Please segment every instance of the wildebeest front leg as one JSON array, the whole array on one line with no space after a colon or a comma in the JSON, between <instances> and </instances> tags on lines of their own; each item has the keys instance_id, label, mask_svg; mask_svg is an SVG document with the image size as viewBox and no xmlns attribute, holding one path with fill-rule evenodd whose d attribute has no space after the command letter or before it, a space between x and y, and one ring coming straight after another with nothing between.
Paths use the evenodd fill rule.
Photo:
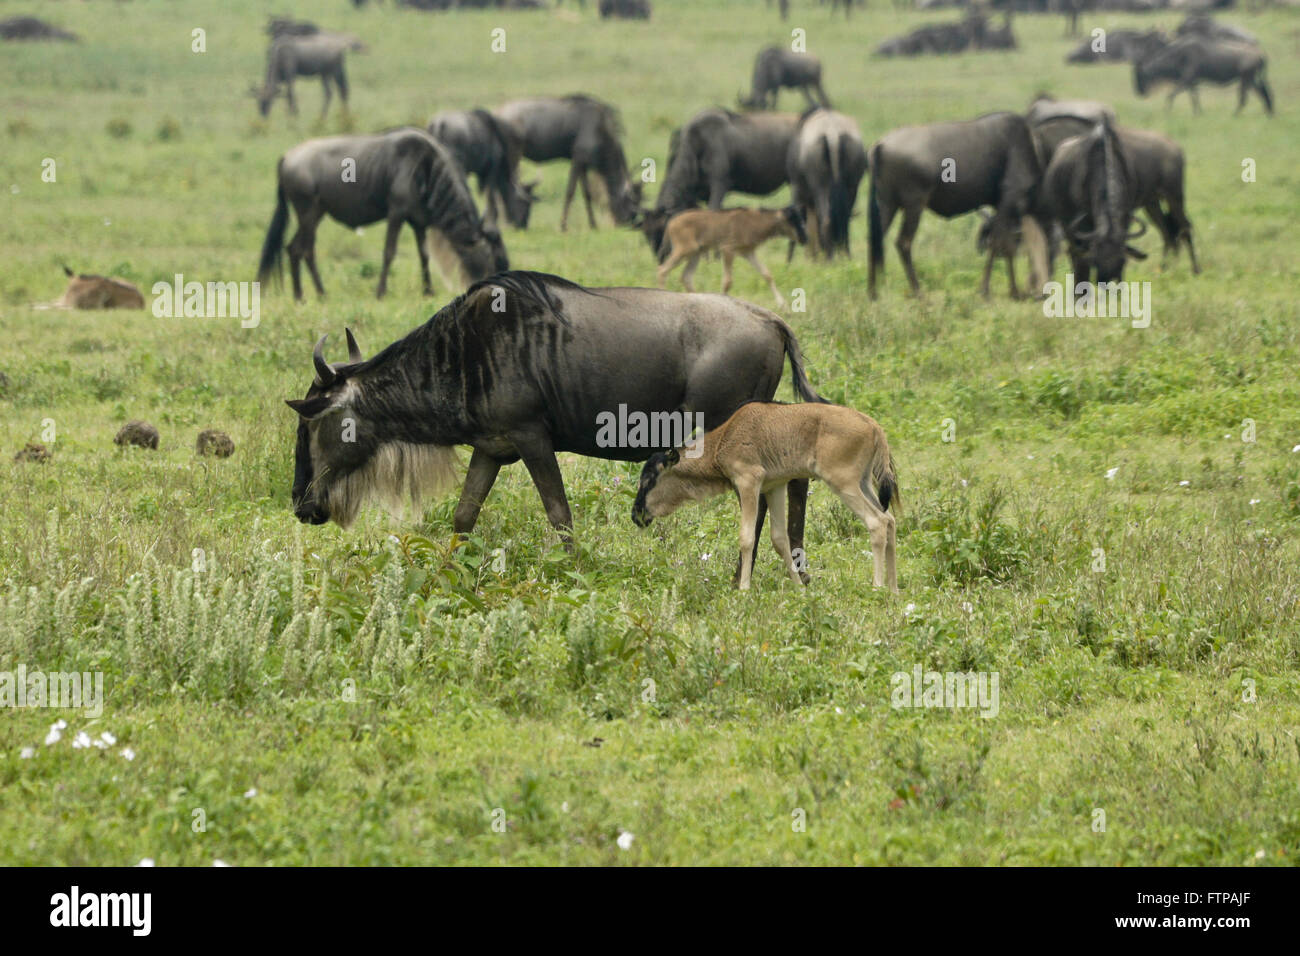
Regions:
<instances>
[{"instance_id":1,"label":"wildebeest front leg","mask_svg":"<svg viewBox=\"0 0 1300 956\"><path fill-rule=\"evenodd\" d=\"M572 534L573 526L571 511L567 499L560 470L549 437L540 434L514 439L514 443L524 462L543 502L549 521L559 534L566 550L573 552Z\"/></svg>"},{"instance_id":2,"label":"wildebeest front leg","mask_svg":"<svg viewBox=\"0 0 1300 956\"><path fill-rule=\"evenodd\" d=\"M320 118L323 122L327 114L329 105L332 97L332 93L329 75L329 73L322 74L323 98L323 104Z\"/></svg>"},{"instance_id":3,"label":"wildebeest front leg","mask_svg":"<svg viewBox=\"0 0 1300 956\"><path fill-rule=\"evenodd\" d=\"M476 448L472 454L465 480L454 516L453 529L457 534L467 534L473 530L482 506L491 490L501 467L501 462Z\"/></svg>"},{"instance_id":4,"label":"wildebeest front leg","mask_svg":"<svg viewBox=\"0 0 1300 956\"><path fill-rule=\"evenodd\" d=\"M286 78L285 83L286 98L289 111L292 115L296 116L298 111L294 94L294 87L292 73Z\"/></svg>"},{"instance_id":5,"label":"wildebeest front leg","mask_svg":"<svg viewBox=\"0 0 1300 956\"><path fill-rule=\"evenodd\" d=\"M433 290L429 265L429 260L426 242L426 229L412 223L411 228L414 233L421 267L423 287L423 294L427 296L433 295Z\"/></svg>"},{"instance_id":6,"label":"wildebeest front leg","mask_svg":"<svg viewBox=\"0 0 1300 956\"><path fill-rule=\"evenodd\" d=\"M982 273L980 288L980 295L987 300L990 296L990 288L991 274L995 258L994 248L990 248L986 257L986 261Z\"/></svg>"},{"instance_id":7,"label":"wildebeest front leg","mask_svg":"<svg viewBox=\"0 0 1300 956\"><path fill-rule=\"evenodd\" d=\"M578 164L571 161L569 178L567 182L560 226L561 231L566 231L568 218L578 179Z\"/></svg>"},{"instance_id":8,"label":"wildebeest front leg","mask_svg":"<svg viewBox=\"0 0 1300 956\"><path fill-rule=\"evenodd\" d=\"M594 230L597 228L596 222L593 211L588 176L588 169L584 167L579 177L579 184L589 222L589 227Z\"/></svg>"},{"instance_id":9,"label":"wildebeest front leg","mask_svg":"<svg viewBox=\"0 0 1300 956\"><path fill-rule=\"evenodd\" d=\"M396 252L397 242L403 221L399 218L390 218L388 221L380 277L377 290L377 298L383 298L387 289L387 281L391 264Z\"/></svg>"}]
</instances>

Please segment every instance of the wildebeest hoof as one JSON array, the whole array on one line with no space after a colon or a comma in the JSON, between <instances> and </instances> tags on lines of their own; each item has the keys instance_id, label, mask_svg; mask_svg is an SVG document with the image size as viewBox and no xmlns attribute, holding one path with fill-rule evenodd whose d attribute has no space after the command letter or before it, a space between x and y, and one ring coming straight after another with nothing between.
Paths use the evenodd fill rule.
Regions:
<instances>
[{"instance_id":1,"label":"wildebeest hoof","mask_svg":"<svg viewBox=\"0 0 1300 956\"><path fill-rule=\"evenodd\" d=\"M801 581L804 586L810 585L811 581L811 575L806 572L799 572L799 576Z\"/></svg>"}]
</instances>

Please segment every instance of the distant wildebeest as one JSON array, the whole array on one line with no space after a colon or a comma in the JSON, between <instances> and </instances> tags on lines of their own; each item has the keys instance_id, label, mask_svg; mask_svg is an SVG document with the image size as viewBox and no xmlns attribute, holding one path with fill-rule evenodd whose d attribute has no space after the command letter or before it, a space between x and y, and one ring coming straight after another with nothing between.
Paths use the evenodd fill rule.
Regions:
<instances>
[{"instance_id":1,"label":"distant wildebeest","mask_svg":"<svg viewBox=\"0 0 1300 956\"><path fill-rule=\"evenodd\" d=\"M736 254L746 259L768 283L779 308L784 307L785 301L770 273L757 257L756 249L771 238L785 237L792 243L804 244L807 237L800 212L795 206L777 210L740 208L724 210L687 210L677 214L668 223L664 238L667 257L658 270L658 285L663 288L667 277L676 266L686 261L682 276L683 287L694 293L692 278L702 255L711 251L719 252L723 258L724 277L721 292L726 295L732 286L732 266Z\"/></svg>"},{"instance_id":2,"label":"distant wildebeest","mask_svg":"<svg viewBox=\"0 0 1300 956\"><path fill-rule=\"evenodd\" d=\"M283 87L290 112L296 116L297 107L294 95L294 79L301 76L320 76L324 95L321 117L326 114L332 95L331 84L337 86L344 108L347 108L349 91L344 62L346 52L364 50L364 46L357 38L347 35L321 32L307 35L283 35L273 40L268 52L266 75L261 89L252 89L262 116L268 116L273 101Z\"/></svg>"},{"instance_id":3,"label":"distant wildebeest","mask_svg":"<svg viewBox=\"0 0 1300 956\"><path fill-rule=\"evenodd\" d=\"M788 154L800 117L795 114L764 112L740 114L721 108L709 108L698 113L670 138L668 166L654 208L642 220L642 231L662 262L662 240L667 221L678 212L706 202L711 209L721 209L725 196L732 190L756 196L767 196L788 182Z\"/></svg>"},{"instance_id":4,"label":"distant wildebeest","mask_svg":"<svg viewBox=\"0 0 1300 956\"><path fill-rule=\"evenodd\" d=\"M285 152L277 166L277 205L262 248L258 279L263 282L277 275L291 203L298 219L298 229L288 246L295 299L301 300L300 263L305 260L318 295L325 295L315 261L315 239L317 227L326 214L351 229L386 219L387 231L377 294L382 299L402 224L409 224L415 236L420 259L425 295L433 292L428 263L430 248L446 267L450 281L458 270L465 285L509 267L501 235L481 220L463 173L447 149L424 130L405 128L374 135L342 136L309 140Z\"/></svg>"},{"instance_id":5,"label":"distant wildebeest","mask_svg":"<svg viewBox=\"0 0 1300 956\"><path fill-rule=\"evenodd\" d=\"M601 18L641 19L648 20L651 16L651 5L650 0L600 0L598 11Z\"/></svg>"},{"instance_id":6,"label":"distant wildebeest","mask_svg":"<svg viewBox=\"0 0 1300 956\"><path fill-rule=\"evenodd\" d=\"M1177 93L1187 90L1196 113L1201 111L1196 85L1202 81L1220 85L1239 82L1239 102L1235 113L1240 113L1252 88L1259 96L1270 116L1273 112L1272 95L1266 80L1267 58L1257 46L1238 42L1210 40L1194 35L1177 39L1156 53L1138 60L1134 65L1134 84L1138 95L1146 96L1157 83L1170 82L1174 87L1167 100L1170 107Z\"/></svg>"},{"instance_id":7,"label":"distant wildebeest","mask_svg":"<svg viewBox=\"0 0 1300 956\"><path fill-rule=\"evenodd\" d=\"M867 171L867 155L857 123L845 114L818 108L803 116L789 150L787 163L793 203L805 216L810 236L814 238L812 253L833 257L837 249L849 253L849 224L861 180Z\"/></svg>"},{"instance_id":8,"label":"distant wildebeest","mask_svg":"<svg viewBox=\"0 0 1300 956\"><path fill-rule=\"evenodd\" d=\"M740 106L753 109L776 109L780 88L800 89L809 107L820 106L829 108L831 104L822 86L822 66L820 60L810 54L793 52L782 47L774 46L762 50L756 57L749 97L739 97Z\"/></svg>"},{"instance_id":9,"label":"distant wildebeest","mask_svg":"<svg viewBox=\"0 0 1300 956\"><path fill-rule=\"evenodd\" d=\"M0 20L0 39L21 41L30 40L54 40L70 42L79 42L79 38L73 33L66 31L33 17L20 16Z\"/></svg>"},{"instance_id":10,"label":"distant wildebeest","mask_svg":"<svg viewBox=\"0 0 1300 956\"><path fill-rule=\"evenodd\" d=\"M959 53L971 48L978 50L1014 49L1016 44L1008 10L1002 27L991 27L988 19L982 12L972 9L963 20L955 23L933 24L920 27L906 34L886 40L875 51L875 55L888 57Z\"/></svg>"},{"instance_id":11,"label":"distant wildebeest","mask_svg":"<svg viewBox=\"0 0 1300 956\"><path fill-rule=\"evenodd\" d=\"M740 590L749 590L757 539L753 531L760 495L766 495L772 519L771 540L789 576L797 583L803 583L783 523L786 486L792 479L818 478L831 488L869 529L873 561L873 585L897 592L895 518L887 512L899 494L894 464L883 429L872 418L844 406L816 403L790 405L757 401L742 405L724 424L704 434L701 453L693 458L677 449L654 454L643 467L632 512L634 523L643 528L690 501L707 499L734 489L740 504Z\"/></svg>"},{"instance_id":12,"label":"distant wildebeest","mask_svg":"<svg viewBox=\"0 0 1300 956\"><path fill-rule=\"evenodd\" d=\"M266 28L267 34L274 38L285 36L306 36L321 33L320 28L315 24L309 21L300 21L287 17L271 17Z\"/></svg>"},{"instance_id":13,"label":"distant wildebeest","mask_svg":"<svg viewBox=\"0 0 1300 956\"><path fill-rule=\"evenodd\" d=\"M1039 209L1042 217L1060 223L1066 238L1076 282L1087 282L1094 276L1098 284L1122 280L1127 258L1145 259L1146 255L1128 244L1146 229L1140 221L1136 230L1130 229L1138 197L1133 175L1118 135L1108 120L1102 120L1089 133L1067 139L1058 145L1045 171L1039 194Z\"/></svg>"},{"instance_id":14,"label":"distant wildebeest","mask_svg":"<svg viewBox=\"0 0 1300 956\"><path fill-rule=\"evenodd\" d=\"M611 106L586 95L576 94L558 98L533 98L510 101L492 112L509 127L523 157L538 163L563 159L570 159L570 171L561 218L561 230L565 230L576 186L580 185L591 229L596 227L587 175L594 170L604 184L611 213L616 223L625 224L637 217L641 195L641 182L631 182L621 141L622 130L617 111Z\"/></svg>"},{"instance_id":15,"label":"distant wildebeest","mask_svg":"<svg viewBox=\"0 0 1300 956\"><path fill-rule=\"evenodd\" d=\"M1176 30L1176 36L1196 35L1212 40L1220 40L1258 45L1258 39L1253 33L1237 26L1218 22L1208 14L1189 14Z\"/></svg>"},{"instance_id":16,"label":"distant wildebeest","mask_svg":"<svg viewBox=\"0 0 1300 956\"><path fill-rule=\"evenodd\" d=\"M536 181L521 185L518 178L519 148L511 133L499 119L486 110L476 109L467 111L445 111L433 116L427 130L446 147L467 175L472 174L476 177L480 193L485 201L485 223L495 223L498 215L497 208L499 201L510 224L519 228L527 228Z\"/></svg>"},{"instance_id":17,"label":"distant wildebeest","mask_svg":"<svg viewBox=\"0 0 1300 956\"><path fill-rule=\"evenodd\" d=\"M473 450L452 525L458 534L470 533L502 466L523 460L544 504L549 521L567 543L574 529L556 453L565 452L616 461L643 461L653 453L684 442L685 419L706 431L724 422L743 402L773 397L789 356L795 389L805 401L822 401L808 381L794 334L779 317L756 306L724 297L630 288L587 289L556 276L508 271L476 284L404 338L365 360L349 332L349 362L333 366L324 359L322 338L312 355L317 378L303 399L288 402L299 415L292 506L301 522L351 524L365 498L394 502L428 493L454 480L454 445L471 445ZM802 547L806 481L790 485L789 535L794 547ZM355 441L342 442L339 420L353 418ZM616 429L608 422L611 415L638 424Z\"/></svg>"},{"instance_id":18,"label":"distant wildebeest","mask_svg":"<svg viewBox=\"0 0 1300 956\"><path fill-rule=\"evenodd\" d=\"M903 221L896 243L913 295L921 291L911 258L911 247L924 208L948 219L989 205L994 208L981 291L986 296L994 258L1000 256L1006 260L1012 296L1018 296L1012 257L1018 236L1026 239L1030 260L1030 288L1038 289L1047 272L1046 237L1033 216L1042 167L1026 120L1015 113L999 112L970 120L900 128L885 135L868 151L871 180L868 202L870 250L868 291L875 298L876 277L884 262L884 241L896 212L903 211Z\"/></svg>"},{"instance_id":19,"label":"distant wildebeest","mask_svg":"<svg viewBox=\"0 0 1300 956\"><path fill-rule=\"evenodd\" d=\"M1120 62L1132 62L1161 48L1168 42L1162 31L1153 29L1148 31L1122 30L1105 31L1102 35L1084 40L1066 58L1067 63Z\"/></svg>"},{"instance_id":20,"label":"distant wildebeest","mask_svg":"<svg viewBox=\"0 0 1300 956\"><path fill-rule=\"evenodd\" d=\"M1199 273L1190 220L1185 210L1184 153L1175 141L1161 133L1118 125L1112 110L1104 104L1078 100L1056 101L1041 97L1032 104L1027 116L1044 163L1048 163L1060 143L1071 137L1088 133L1098 122L1109 121L1116 129L1133 179L1134 201L1137 207L1142 208L1163 239L1165 255L1176 254L1180 243L1186 244L1194 273Z\"/></svg>"},{"instance_id":21,"label":"distant wildebeest","mask_svg":"<svg viewBox=\"0 0 1300 956\"><path fill-rule=\"evenodd\" d=\"M145 304L143 296L137 287L122 279L90 274L77 274L64 265L63 269L69 280L65 293L54 303L54 308L77 309L144 308Z\"/></svg>"}]
</instances>

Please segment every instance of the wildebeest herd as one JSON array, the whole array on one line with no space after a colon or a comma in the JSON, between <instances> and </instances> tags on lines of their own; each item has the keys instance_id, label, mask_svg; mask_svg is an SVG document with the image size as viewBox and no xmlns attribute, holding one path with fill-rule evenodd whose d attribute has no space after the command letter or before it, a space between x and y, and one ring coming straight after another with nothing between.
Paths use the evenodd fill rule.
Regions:
<instances>
[{"instance_id":1,"label":"wildebeest herd","mask_svg":"<svg viewBox=\"0 0 1300 956\"><path fill-rule=\"evenodd\" d=\"M801 549L808 480L826 480L871 530L876 584L896 588L891 503L899 499L896 473L883 432L871 418L826 404L809 382L795 335L780 316L726 297L630 288L587 288L556 276L508 269L498 221L527 229L536 184L520 182L519 161L570 161L560 228L566 228L575 190L581 189L590 227L597 228L591 193L598 186L616 223L642 230L659 262L659 285L680 264L686 289L702 256L714 251L723 257L727 293L734 256L747 258L769 283L780 308L784 298L755 251L768 238L808 245L812 258L850 252L849 227L862 178L868 174L868 295L875 297L892 220L902 217L895 245L913 294L921 292L911 247L925 209L945 218L981 212L977 249L985 258L980 291L987 296L993 263L1005 260L1012 296L1020 298L1013 259L1023 250L1029 257L1028 295L1039 296L1063 245L1077 281L1118 282L1150 221L1170 254L1186 245L1193 272L1200 272L1184 192L1185 155L1162 133L1123 126L1107 103L1040 96L1025 111L893 129L866 146L856 120L831 108L817 58L770 47L758 53L741 113L718 105L703 109L670 135L668 166L653 204L642 206L642 184L629 171L617 109L588 95L527 98L437 113L426 128L313 140L287 151L279 163L276 209L261 256L261 278L274 277L291 206L299 227L288 247L295 296L301 297L300 261L323 294L314 254L314 230L327 214L350 227L384 219L388 227L378 291L382 297L402 224L414 230L427 294L431 289L427 249L441 250L469 289L405 338L366 359L348 330L349 359L333 365L316 344L314 381L305 398L288 402L299 415L293 509L303 522L350 524L364 500L413 501L454 481L455 445L473 448L453 522L456 532L470 532L502 465L523 460L555 529L568 544L574 526L556 455L563 451L613 460L645 461L633 517L642 525L688 501L732 489L740 497L743 529L735 583L747 588L766 508L773 510L772 541L792 577L809 579L790 557ZM1241 103L1252 88L1272 112L1263 55L1247 32L1195 15L1172 40L1157 32L1121 32L1066 57L1072 63L1122 59L1131 62L1139 95L1163 81L1194 96L1197 82L1241 82ZM974 7L958 24L928 28L880 47L885 55L1013 48L1010 12L1000 28ZM598 440L600 415L617 409L660 421L693 414L705 449L697 460L661 431L612 443ZM768 196L787 184L793 200L786 209L724 209L729 192ZM786 356L806 412L771 404ZM774 112L781 88L801 90L809 108L801 114ZM488 212L481 217L465 179L474 175ZM356 426L352 441L339 439L343 419ZM354 177L338 175L351 159Z\"/></svg>"}]
</instances>

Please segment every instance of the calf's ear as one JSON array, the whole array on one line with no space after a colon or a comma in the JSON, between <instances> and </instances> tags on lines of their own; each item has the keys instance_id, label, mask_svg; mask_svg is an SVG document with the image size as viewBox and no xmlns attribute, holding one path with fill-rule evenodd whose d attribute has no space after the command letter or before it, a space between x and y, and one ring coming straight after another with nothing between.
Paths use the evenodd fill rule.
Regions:
<instances>
[{"instance_id":1,"label":"calf's ear","mask_svg":"<svg viewBox=\"0 0 1300 956\"><path fill-rule=\"evenodd\" d=\"M330 406L330 399L325 395L319 395L304 399L296 399L286 400L286 404L305 420L311 420L326 411Z\"/></svg>"}]
</instances>

